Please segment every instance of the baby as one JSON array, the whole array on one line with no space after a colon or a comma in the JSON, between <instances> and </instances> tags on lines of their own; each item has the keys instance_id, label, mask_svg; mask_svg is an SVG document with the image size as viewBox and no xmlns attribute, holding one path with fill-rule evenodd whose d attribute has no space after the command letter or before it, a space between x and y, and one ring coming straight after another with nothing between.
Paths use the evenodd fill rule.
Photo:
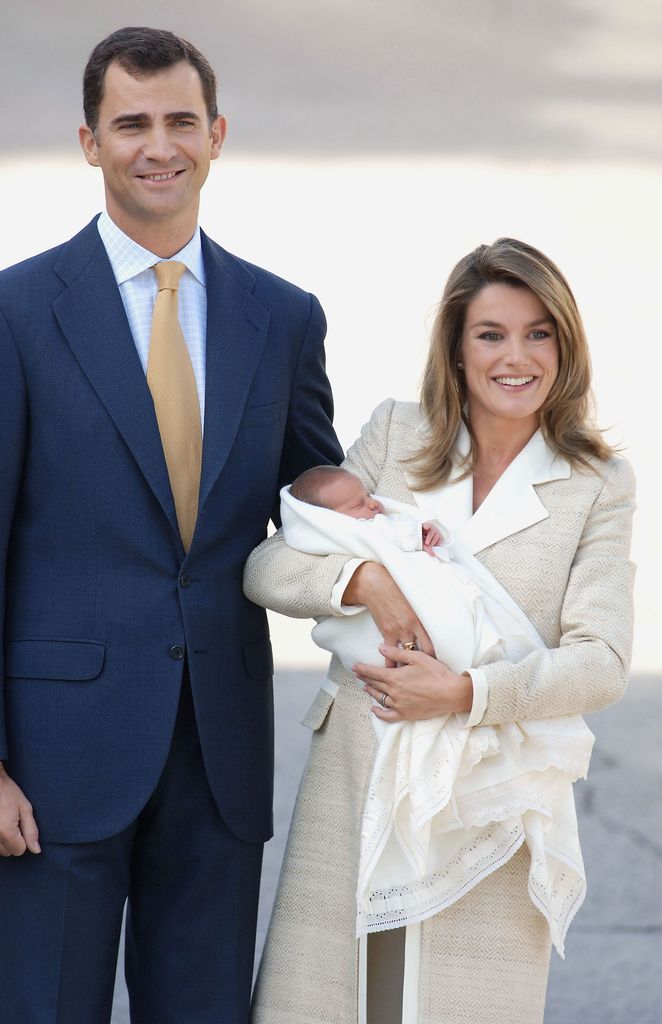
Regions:
<instances>
[{"instance_id":1,"label":"baby","mask_svg":"<svg viewBox=\"0 0 662 1024\"><path fill-rule=\"evenodd\" d=\"M321 465L305 471L291 485L290 492L293 497L308 504L338 512L359 520L373 520L387 538L398 544L405 551L422 550L435 558L434 548L442 544L442 534L438 524L431 522L420 523L413 508L411 516L401 513L387 513L380 501L371 495L356 475L344 469L330 465Z\"/></svg>"},{"instance_id":2,"label":"baby","mask_svg":"<svg viewBox=\"0 0 662 1024\"><path fill-rule=\"evenodd\" d=\"M585 893L585 878L574 813L572 781L586 775L593 737L579 716L468 727L467 714L387 723L370 714L377 743L363 808L357 888L357 936L390 927L416 924L456 901L490 872L502 866L524 842L530 850L529 894L547 919L555 945L562 955L565 932ZM340 554L383 564L428 632L436 657L458 673L494 660L517 662L546 645L520 607L465 545L434 521L422 522L424 511L393 499L372 497L356 475L329 465L309 470L280 492L283 536L289 547L315 555ZM357 607L321 616L311 634L316 644L334 655L350 674L355 663L373 662L382 637L368 609ZM328 677L310 711L318 729L320 708L330 709L340 685Z\"/></svg>"}]
</instances>

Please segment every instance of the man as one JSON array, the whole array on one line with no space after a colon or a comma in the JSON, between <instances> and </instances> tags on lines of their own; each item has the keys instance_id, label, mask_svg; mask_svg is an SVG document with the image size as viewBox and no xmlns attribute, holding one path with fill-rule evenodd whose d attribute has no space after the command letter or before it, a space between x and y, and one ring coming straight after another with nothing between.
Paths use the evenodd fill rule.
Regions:
<instances>
[{"instance_id":1,"label":"man","mask_svg":"<svg viewBox=\"0 0 662 1024\"><path fill-rule=\"evenodd\" d=\"M0 884L0 1018L12 1024L108 1024L123 905L128 898L126 964L133 1024L216 1024L247 1021L262 844L271 834L272 748L271 652L264 613L241 595L244 558L263 538L281 486L309 466L342 458L331 423L332 403L323 358L324 317L315 297L226 253L197 227L200 190L223 143L226 121L217 113L214 72L195 47L167 32L129 27L114 33L95 47L84 75L85 118L79 137L87 161L103 173L107 210L71 241L0 274L0 549L3 569L0 734Z\"/></svg>"}]
</instances>

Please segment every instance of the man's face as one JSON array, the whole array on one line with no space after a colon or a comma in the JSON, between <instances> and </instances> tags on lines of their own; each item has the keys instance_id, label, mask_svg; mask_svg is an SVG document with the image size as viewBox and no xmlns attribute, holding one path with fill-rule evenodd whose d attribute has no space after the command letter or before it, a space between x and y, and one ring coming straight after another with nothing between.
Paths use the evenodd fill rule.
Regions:
<instances>
[{"instance_id":1,"label":"man's face","mask_svg":"<svg viewBox=\"0 0 662 1024\"><path fill-rule=\"evenodd\" d=\"M103 173L108 213L120 228L133 237L149 226L178 227L191 220L193 230L197 219L200 190L208 175L210 161L219 155L226 129L224 118L218 117L210 127L198 71L183 61L148 76L133 77L116 64L111 64L106 72L96 134L83 125L79 133L85 156L91 165L100 167Z\"/></svg>"}]
</instances>

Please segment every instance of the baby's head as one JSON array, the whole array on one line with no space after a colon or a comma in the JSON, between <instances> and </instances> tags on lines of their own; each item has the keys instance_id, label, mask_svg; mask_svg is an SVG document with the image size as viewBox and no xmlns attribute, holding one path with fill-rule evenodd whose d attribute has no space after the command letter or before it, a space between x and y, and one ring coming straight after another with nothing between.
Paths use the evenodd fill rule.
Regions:
<instances>
[{"instance_id":1,"label":"baby's head","mask_svg":"<svg viewBox=\"0 0 662 1024\"><path fill-rule=\"evenodd\" d=\"M359 478L346 470L330 465L321 465L305 471L291 485L290 492L293 497L306 503L336 511L356 519L372 519L378 514L384 514L383 505L369 494Z\"/></svg>"}]
</instances>

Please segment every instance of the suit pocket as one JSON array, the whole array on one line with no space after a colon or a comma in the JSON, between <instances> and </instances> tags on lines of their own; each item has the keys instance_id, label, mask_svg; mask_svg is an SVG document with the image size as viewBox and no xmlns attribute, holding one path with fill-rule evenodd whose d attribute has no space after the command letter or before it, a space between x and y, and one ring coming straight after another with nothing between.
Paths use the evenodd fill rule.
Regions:
<instances>
[{"instance_id":1,"label":"suit pocket","mask_svg":"<svg viewBox=\"0 0 662 1024\"><path fill-rule=\"evenodd\" d=\"M92 680L100 675L105 660L106 644L97 641L69 640L27 639L13 641L8 644L5 659L5 676L12 678L43 679L81 681Z\"/></svg>"},{"instance_id":2,"label":"suit pocket","mask_svg":"<svg viewBox=\"0 0 662 1024\"><path fill-rule=\"evenodd\" d=\"M326 678L305 715L301 721L301 724L314 731L319 730L325 722L336 696L338 689L338 685L331 680Z\"/></svg>"},{"instance_id":3,"label":"suit pocket","mask_svg":"<svg viewBox=\"0 0 662 1024\"><path fill-rule=\"evenodd\" d=\"M243 656L246 669L249 675L256 680L270 678L273 674L274 667L272 650L270 641L267 639L246 643L243 647Z\"/></svg>"},{"instance_id":4,"label":"suit pocket","mask_svg":"<svg viewBox=\"0 0 662 1024\"><path fill-rule=\"evenodd\" d=\"M246 427L258 427L263 425L279 423L281 412L281 401L262 406L254 406L245 408L240 424L240 429Z\"/></svg>"}]
</instances>

